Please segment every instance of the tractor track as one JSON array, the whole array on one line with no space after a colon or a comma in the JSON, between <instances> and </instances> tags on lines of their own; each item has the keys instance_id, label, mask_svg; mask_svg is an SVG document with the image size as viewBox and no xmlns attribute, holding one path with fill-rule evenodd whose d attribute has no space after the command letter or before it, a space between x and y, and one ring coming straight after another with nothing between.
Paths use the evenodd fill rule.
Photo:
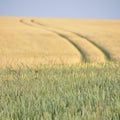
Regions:
<instances>
[{"instance_id":1,"label":"tractor track","mask_svg":"<svg viewBox=\"0 0 120 120\"><path fill-rule=\"evenodd\" d=\"M61 30L72 33L79 37L84 39L89 42L89 43L93 45L93 47L97 47L95 48L97 49L103 54L105 59L108 61L112 60L111 59L111 56L109 52L104 48L96 43L88 37L83 35L79 33L74 32L69 30L67 30L63 28L61 28L50 26L45 25L40 23L33 20L30 21L32 22L42 26L53 28Z\"/></svg>"},{"instance_id":2,"label":"tractor track","mask_svg":"<svg viewBox=\"0 0 120 120\"><path fill-rule=\"evenodd\" d=\"M30 27L35 27L29 23L28 23L21 19L20 21L19 19L19 22Z\"/></svg>"},{"instance_id":3,"label":"tractor track","mask_svg":"<svg viewBox=\"0 0 120 120\"><path fill-rule=\"evenodd\" d=\"M71 43L79 52L82 57L82 62L87 62L87 58L84 51L83 51L81 47L74 42L72 42L74 41L65 35L60 33L59 33L55 31L51 31L57 34L59 36L67 40L67 42L68 40L70 44Z\"/></svg>"}]
</instances>

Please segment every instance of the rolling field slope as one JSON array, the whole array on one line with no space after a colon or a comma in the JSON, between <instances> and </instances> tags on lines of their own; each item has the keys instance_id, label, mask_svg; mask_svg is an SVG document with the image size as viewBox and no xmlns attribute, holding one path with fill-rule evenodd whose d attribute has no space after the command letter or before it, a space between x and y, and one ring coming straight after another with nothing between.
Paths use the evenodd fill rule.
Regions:
<instances>
[{"instance_id":1,"label":"rolling field slope","mask_svg":"<svg viewBox=\"0 0 120 120\"><path fill-rule=\"evenodd\" d=\"M74 64L84 62L98 62L115 61L119 61L120 59L120 21L111 21L103 20L105 21L95 20L88 20L66 19L51 19L27 18L7 17L0 17L0 58L1 56L0 62L0 66L13 65L17 65L22 64L26 65L51 64L60 64L58 63L67 64Z\"/></svg>"}]
</instances>

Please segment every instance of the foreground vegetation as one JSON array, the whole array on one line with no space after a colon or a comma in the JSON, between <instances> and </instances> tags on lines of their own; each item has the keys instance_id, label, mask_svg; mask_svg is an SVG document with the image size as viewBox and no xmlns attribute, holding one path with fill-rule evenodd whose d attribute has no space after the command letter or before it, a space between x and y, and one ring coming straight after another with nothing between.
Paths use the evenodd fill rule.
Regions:
<instances>
[{"instance_id":1,"label":"foreground vegetation","mask_svg":"<svg viewBox=\"0 0 120 120\"><path fill-rule=\"evenodd\" d=\"M89 64L84 64L71 66L65 65L43 66L34 68L20 67L15 69L11 67L3 69L2 67L0 70L0 120L120 120L120 93L119 89L120 85L120 63L113 63L97 64L87 63Z\"/></svg>"}]
</instances>

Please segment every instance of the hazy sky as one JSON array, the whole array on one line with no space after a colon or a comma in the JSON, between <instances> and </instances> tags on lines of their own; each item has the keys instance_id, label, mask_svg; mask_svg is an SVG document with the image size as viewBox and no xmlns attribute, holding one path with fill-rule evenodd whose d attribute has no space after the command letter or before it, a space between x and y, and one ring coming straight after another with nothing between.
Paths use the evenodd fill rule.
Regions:
<instances>
[{"instance_id":1,"label":"hazy sky","mask_svg":"<svg viewBox=\"0 0 120 120\"><path fill-rule=\"evenodd\" d=\"M81 18L86 19L84 18L95 19L120 19L120 0L0 0L0 16L18 16L37 17L47 17L62 18Z\"/></svg>"}]
</instances>

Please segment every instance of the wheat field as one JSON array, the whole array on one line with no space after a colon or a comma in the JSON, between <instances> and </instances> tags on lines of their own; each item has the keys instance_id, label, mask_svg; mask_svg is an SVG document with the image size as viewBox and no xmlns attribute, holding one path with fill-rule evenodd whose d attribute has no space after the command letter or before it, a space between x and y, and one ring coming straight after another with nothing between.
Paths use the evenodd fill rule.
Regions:
<instances>
[{"instance_id":1,"label":"wheat field","mask_svg":"<svg viewBox=\"0 0 120 120\"><path fill-rule=\"evenodd\" d=\"M114 20L89 20L67 19L56 19L12 17L0 17L0 120L120 120L120 94L119 90L120 84L120 21Z\"/></svg>"},{"instance_id":2,"label":"wheat field","mask_svg":"<svg viewBox=\"0 0 120 120\"><path fill-rule=\"evenodd\" d=\"M118 20L90 20L68 19L52 19L34 18L12 17L0 17L0 66L5 66L22 65L20 64L31 66L43 64L74 64L86 62L98 62L115 61L119 61L120 59L120 21Z\"/></svg>"}]
</instances>

